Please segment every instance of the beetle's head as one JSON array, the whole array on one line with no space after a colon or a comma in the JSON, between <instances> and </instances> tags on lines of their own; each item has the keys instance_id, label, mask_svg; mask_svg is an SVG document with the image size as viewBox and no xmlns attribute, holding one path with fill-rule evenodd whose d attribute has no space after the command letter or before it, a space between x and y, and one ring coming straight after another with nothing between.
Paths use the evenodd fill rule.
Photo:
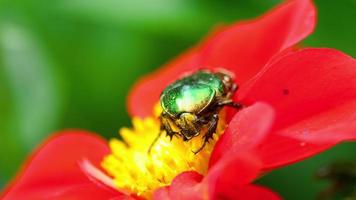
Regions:
<instances>
[{"instance_id":1,"label":"beetle's head","mask_svg":"<svg viewBox=\"0 0 356 200\"><path fill-rule=\"evenodd\" d=\"M233 73L226 70L220 70L214 74L219 77L223 83L225 91L228 92L226 91L231 91L233 89L234 83L234 75Z\"/></svg>"},{"instance_id":2,"label":"beetle's head","mask_svg":"<svg viewBox=\"0 0 356 200\"><path fill-rule=\"evenodd\" d=\"M200 127L198 126L197 125L197 116L193 114L189 113L182 113L177 121L178 124L181 130L181 134L185 137L183 138L188 140L198 135L200 131Z\"/></svg>"}]
</instances>

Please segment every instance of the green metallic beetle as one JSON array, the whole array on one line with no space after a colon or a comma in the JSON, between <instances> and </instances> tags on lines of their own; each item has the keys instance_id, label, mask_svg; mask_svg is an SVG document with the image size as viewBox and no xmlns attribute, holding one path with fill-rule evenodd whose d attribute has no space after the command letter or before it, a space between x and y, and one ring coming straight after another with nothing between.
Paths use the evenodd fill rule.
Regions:
<instances>
[{"instance_id":1,"label":"green metallic beetle","mask_svg":"<svg viewBox=\"0 0 356 200\"><path fill-rule=\"evenodd\" d=\"M205 135L203 136L204 140L202 146L193 152L196 153L203 149L206 144L216 131L219 118L219 111L225 106L230 106L240 110L242 108L242 104L233 102L231 98L234 93L237 89L237 85L233 81L232 76L222 71L214 72L206 70L200 70L174 82L166 87L161 94L160 99L160 103L163 110L160 117L161 125L161 131L149 148L149 152L163 131L172 139L173 136L179 136L185 141L189 140L199 135L202 129L206 127ZM174 131L172 125L178 128L180 131Z\"/></svg>"}]
</instances>

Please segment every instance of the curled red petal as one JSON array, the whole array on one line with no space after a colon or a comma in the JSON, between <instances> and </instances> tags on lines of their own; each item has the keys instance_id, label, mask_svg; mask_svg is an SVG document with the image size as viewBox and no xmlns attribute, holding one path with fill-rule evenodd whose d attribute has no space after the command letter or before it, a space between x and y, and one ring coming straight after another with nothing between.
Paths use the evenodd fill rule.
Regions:
<instances>
[{"instance_id":1,"label":"curled red petal","mask_svg":"<svg viewBox=\"0 0 356 200\"><path fill-rule=\"evenodd\" d=\"M189 72L194 71L200 68L224 68L233 72L236 74L237 83L241 84L256 74L274 55L283 50L292 46L312 32L315 25L315 9L310 0L293 0L287 1L258 19L242 23L235 24L213 34L201 44L192 49L176 59L161 69L143 78L137 83L134 86L128 97L128 110L131 115L136 116L144 117L152 114L154 104L158 102L161 91L170 83L178 78L183 74Z\"/></svg>"},{"instance_id":2,"label":"curled red petal","mask_svg":"<svg viewBox=\"0 0 356 200\"><path fill-rule=\"evenodd\" d=\"M247 151L258 145L263 139L270 129L274 120L274 112L272 108L268 105L263 103L255 103L255 104L240 111L233 117L223 135L219 139L213 150L209 165L212 166L217 162L225 155L234 154L240 151L241 152Z\"/></svg>"},{"instance_id":3,"label":"curled red petal","mask_svg":"<svg viewBox=\"0 0 356 200\"><path fill-rule=\"evenodd\" d=\"M239 92L239 100L249 103L257 101L263 101L273 106L276 112L276 117L272 132L260 146L259 150L267 169L280 166L300 160L315 154L330 147L338 142L346 140L351 140L356 137L356 127L352 125L356 119L355 109L356 101L356 60L336 50L330 49L319 49L304 49L284 55L280 58L275 60L271 63L250 82L242 87Z\"/></svg>"},{"instance_id":4,"label":"curled red petal","mask_svg":"<svg viewBox=\"0 0 356 200\"><path fill-rule=\"evenodd\" d=\"M22 169L12 184L10 184L1 197L5 200L30 199L86 199L100 199L119 198L124 196L120 193L98 182L92 182L82 170L80 166L80 161L86 159L98 167L103 156L109 153L108 147L105 141L101 138L85 131L66 131L52 137L48 140L40 147L33 154L26 162Z\"/></svg>"}]
</instances>

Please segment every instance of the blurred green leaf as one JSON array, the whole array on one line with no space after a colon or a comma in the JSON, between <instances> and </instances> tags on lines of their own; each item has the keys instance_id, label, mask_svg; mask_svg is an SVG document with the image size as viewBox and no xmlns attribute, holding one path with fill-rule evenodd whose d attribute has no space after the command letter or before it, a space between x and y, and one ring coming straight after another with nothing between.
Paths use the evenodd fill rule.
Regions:
<instances>
[{"instance_id":1,"label":"blurred green leaf","mask_svg":"<svg viewBox=\"0 0 356 200\"><path fill-rule=\"evenodd\" d=\"M111 23L118 24L122 27L130 29L137 29L146 31L146 34L150 32L167 32L174 35L178 34L182 37L186 37L193 32L199 31L203 27L207 26L212 17L210 13L207 13L196 7L191 1L171 0L170 1L162 0L145 1L137 0L103 0L65 0L61 1L57 1L53 9L67 17L78 17L96 22L101 22L106 24Z\"/></svg>"},{"instance_id":2,"label":"blurred green leaf","mask_svg":"<svg viewBox=\"0 0 356 200\"><path fill-rule=\"evenodd\" d=\"M355 46L356 40L356 28L355 23L356 17L355 13L356 7L356 0L345 0L336 2L333 0L315 0L318 11L318 21L315 32L305 40L304 44L314 47L324 47L335 48L340 50L352 56L356 56L356 50Z\"/></svg>"},{"instance_id":3,"label":"blurred green leaf","mask_svg":"<svg viewBox=\"0 0 356 200\"><path fill-rule=\"evenodd\" d=\"M6 112L1 113L1 118L6 120L6 124L2 124L1 129L0 152L1 158L8 158L6 159L0 159L1 172L1 177L7 177L17 169L13 166L18 166L25 154L47 135L56 129L60 110L60 91L58 86L59 82L59 76L54 71L53 63L49 58L39 40L35 38L27 27L8 18L3 17L0 21L0 46L2 54L2 59L1 70L6 78L1 81L3 85L7 85L8 93L7 99L12 101L7 104Z\"/></svg>"}]
</instances>

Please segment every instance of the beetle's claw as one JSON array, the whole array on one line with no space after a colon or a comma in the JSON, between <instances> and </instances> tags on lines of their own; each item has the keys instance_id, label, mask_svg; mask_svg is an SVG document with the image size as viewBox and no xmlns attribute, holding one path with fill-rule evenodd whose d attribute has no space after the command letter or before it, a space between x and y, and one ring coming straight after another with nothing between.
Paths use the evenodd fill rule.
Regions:
<instances>
[{"instance_id":1,"label":"beetle's claw","mask_svg":"<svg viewBox=\"0 0 356 200\"><path fill-rule=\"evenodd\" d=\"M200 147L199 149L194 151L195 150L191 150L191 152L195 154L195 155L199 153L201 151Z\"/></svg>"},{"instance_id":2,"label":"beetle's claw","mask_svg":"<svg viewBox=\"0 0 356 200\"><path fill-rule=\"evenodd\" d=\"M208 141L205 141L202 146L201 146L196 150L195 151L191 150L195 155L201 151L205 146L207 142Z\"/></svg>"}]
</instances>

